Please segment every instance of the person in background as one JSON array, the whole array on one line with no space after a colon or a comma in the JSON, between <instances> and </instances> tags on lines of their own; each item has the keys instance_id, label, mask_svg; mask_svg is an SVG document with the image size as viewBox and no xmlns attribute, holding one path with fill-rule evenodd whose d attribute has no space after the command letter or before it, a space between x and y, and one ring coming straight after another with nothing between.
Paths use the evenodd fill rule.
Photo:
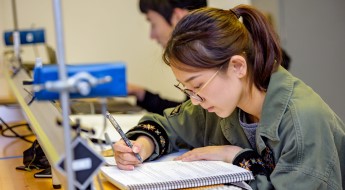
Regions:
<instances>
[{"instance_id":1,"label":"person in background","mask_svg":"<svg viewBox=\"0 0 345 190\"><path fill-rule=\"evenodd\" d=\"M191 99L174 108L165 109L163 115L150 113L144 116L137 125L125 134L134 142L131 149L121 140L114 145L117 166L122 169L130 170L140 163L133 153L139 153L146 162L177 150L182 146L194 148L176 159L182 161L205 160L219 160L237 165L252 171L256 178L248 184L255 189L345 189L345 126L343 122L322 99L316 92L281 66L282 54L278 37L262 13L249 5L240 5L228 10L204 8L193 11L182 19L175 28L164 52L163 58L166 64L170 66L178 82L175 86L188 95Z\"/></svg>"},{"instance_id":2,"label":"person in background","mask_svg":"<svg viewBox=\"0 0 345 190\"><path fill-rule=\"evenodd\" d=\"M207 6L207 0L139 0L139 4L140 10L146 17L151 26L150 37L155 40L164 48L171 35L173 29L180 19L187 15L189 11L203 7ZM137 105L145 109L150 112L162 114L164 109L177 106L182 103L179 102L161 98L158 94L153 93L142 87L141 86L129 83L127 86L128 94L136 96L137 101Z\"/></svg>"}]
</instances>

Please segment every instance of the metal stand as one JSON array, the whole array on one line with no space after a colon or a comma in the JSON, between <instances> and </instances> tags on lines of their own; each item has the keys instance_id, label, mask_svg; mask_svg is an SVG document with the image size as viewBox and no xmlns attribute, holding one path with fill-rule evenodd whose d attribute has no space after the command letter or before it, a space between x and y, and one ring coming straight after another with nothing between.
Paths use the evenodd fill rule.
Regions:
<instances>
[{"instance_id":1,"label":"metal stand","mask_svg":"<svg viewBox=\"0 0 345 190\"><path fill-rule=\"evenodd\" d=\"M21 61L20 54L20 34L18 28L18 21L17 17L16 4L15 0L12 0L12 8L13 18L14 26L13 39L14 55L15 60L19 62Z\"/></svg>"},{"instance_id":2,"label":"metal stand","mask_svg":"<svg viewBox=\"0 0 345 190\"><path fill-rule=\"evenodd\" d=\"M66 155L65 166L67 185L67 190L75 190L73 181L75 180L74 173L72 167L72 162L74 157L71 145L72 143L71 132L69 124L69 92L66 90L60 90L60 100L62 108L63 120L64 135L65 143L65 153ZM60 0L53 0L54 12L57 46L57 58L59 67L59 78L62 83L67 83L67 75L65 63L64 41L63 38L63 29L61 11L61 4Z\"/></svg>"},{"instance_id":3,"label":"metal stand","mask_svg":"<svg viewBox=\"0 0 345 190\"><path fill-rule=\"evenodd\" d=\"M92 87L112 81L112 76L106 76L102 78L96 78L86 72L79 72L68 78L66 69L63 34L63 29L61 11L61 4L60 0L53 0L54 4L55 26L56 30L57 50L58 71L59 81L48 81L43 85L34 87L35 92L44 89L50 91L58 92L62 109L62 116L63 118L62 125L64 129L65 157L63 161L63 168L66 173L66 178L68 190L74 190L77 186L81 189L93 189L93 185L92 178L80 178L80 173L74 173L82 170L89 176L96 171L99 166L103 163L103 159L98 157L97 155L93 155L92 151L77 138L72 143L72 136L71 134L72 128L69 121L69 105L70 93L78 93L83 96L89 95ZM88 151L90 155L87 156L78 154L78 150Z\"/></svg>"}]
</instances>

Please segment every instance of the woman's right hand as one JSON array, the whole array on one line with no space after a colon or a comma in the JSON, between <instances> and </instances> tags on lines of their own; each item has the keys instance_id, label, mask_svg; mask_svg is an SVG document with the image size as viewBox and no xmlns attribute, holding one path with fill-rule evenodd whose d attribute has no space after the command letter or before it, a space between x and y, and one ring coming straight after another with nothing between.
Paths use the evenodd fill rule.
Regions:
<instances>
[{"instance_id":1,"label":"woman's right hand","mask_svg":"<svg viewBox=\"0 0 345 190\"><path fill-rule=\"evenodd\" d=\"M149 137L145 136L139 136L136 141L131 141L133 146L132 148L128 147L122 139L114 144L114 151L115 149L114 156L116 161L117 167L123 170L133 170L136 165L141 164L141 162L136 158L134 153L138 153L142 158L144 160L146 160L153 152L154 148L154 144L152 140Z\"/></svg>"}]
</instances>

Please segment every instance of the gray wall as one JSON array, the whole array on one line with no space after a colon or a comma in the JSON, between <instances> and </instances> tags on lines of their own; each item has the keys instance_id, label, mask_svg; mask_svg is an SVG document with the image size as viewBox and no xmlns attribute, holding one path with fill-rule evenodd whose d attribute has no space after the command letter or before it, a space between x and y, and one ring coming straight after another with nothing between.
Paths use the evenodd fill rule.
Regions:
<instances>
[{"instance_id":1,"label":"gray wall","mask_svg":"<svg viewBox=\"0 0 345 190\"><path fill-rule=\"evenodd\" d=\"M345 0L332 0L328 1L318 0L253 0L252 4L262 10L271 12L277 22L276 26L281 38L282 45L290 55L292 59L291 67L290 71L296 76L301 79L315 90L344 121L345 119L345 78L344 74L345 68L344 57L345 31Z\"/></svg>"}]
</instances>

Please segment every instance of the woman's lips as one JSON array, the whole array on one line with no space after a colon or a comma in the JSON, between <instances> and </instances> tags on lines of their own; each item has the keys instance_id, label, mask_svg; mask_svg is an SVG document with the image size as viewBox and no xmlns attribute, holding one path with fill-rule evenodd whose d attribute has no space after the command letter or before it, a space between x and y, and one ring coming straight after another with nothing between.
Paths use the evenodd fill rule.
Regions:
<instances>
[{"instance_id":1,"label":"woman's lips","mask_svg":"<svg viewBox=\"0 0 345 190\"><path fill-rule=\"evenodd\" d=\"M214 107L213 106L206 109L208 110L206 111L210 112L214 112Z\"/></svg>"}]
</instances>

